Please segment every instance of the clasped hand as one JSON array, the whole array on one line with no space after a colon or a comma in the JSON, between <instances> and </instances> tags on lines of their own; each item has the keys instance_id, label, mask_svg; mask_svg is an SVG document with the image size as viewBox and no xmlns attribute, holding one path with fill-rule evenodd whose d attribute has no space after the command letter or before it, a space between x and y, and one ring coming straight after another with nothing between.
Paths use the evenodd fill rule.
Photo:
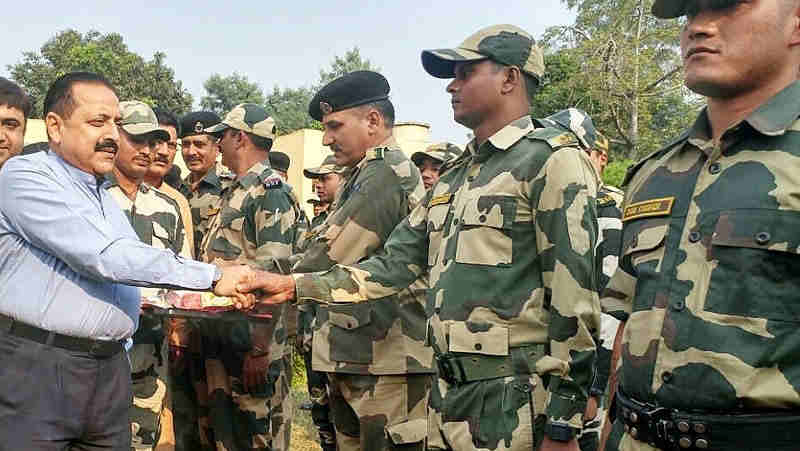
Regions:
<instances>
[{"instance_id":1,"label":"clasped hand","mask_svg":"<svg viewBox=\"0 0 800 451\"><path fill-rule=\"evenodd\" d=\"M290 276L276 274L264 271L257 270L245 265L221 266L222 276L217 282L214 289L215 294L219 296L227 296L235 298L234 307L240 310L248 310L254 307L256 303L263 304L279 304L295 298L295 280Z\"/></svg>"}]
</instances>

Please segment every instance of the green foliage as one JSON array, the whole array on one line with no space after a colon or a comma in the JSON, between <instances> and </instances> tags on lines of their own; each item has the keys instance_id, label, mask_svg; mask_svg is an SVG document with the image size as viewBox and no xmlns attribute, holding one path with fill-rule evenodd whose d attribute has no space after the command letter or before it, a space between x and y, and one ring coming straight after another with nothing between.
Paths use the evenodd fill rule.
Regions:
<instances>
[{"instance_id":1,"label":"green foliage","mask_svg":"<svg viewBox=\"0 0 800 451\"><path fill-rule=\"evenodd\" d=\"M359 47L355 47L347 51L343 57L335 56L328 69L321 69L319 79L313 89L315 92L328 83L348 73L360 70L368 70L380 72L380 68L375 66L367 59L361 58Z\"/></svg>"},{"instance_id":2,"label":"green foliage","mask_svg":"<svg viewBox=\"0 0 800 451\"><path fill-rule=\"evenodd\" d=\"M575 23L568 26L548 28L540 43L544 49L548 76L546 84L532 106L534 116L541 117L571 106L583 109L591 115L596 125L612 142L612 157L637 159L657 149L691 123L698 108L698 99L683 87L678 41L681 24L679 20L658 20L649 13L654 0L561 0L577 13Z\"/></svg>"},{"instance_id":3,"label":"green foliage","mask_svg":"<svg viewBox=\"0 0 800 451\"><path fill-rule=\"evenodd\" d=\"M263 105L265 101L264 93L258 84L249 80L246 76L234 72L231 76L224 77L218 74L214 74L202 84L207 93L201 100L201 107L206 110L212 111L223 117L237 105L241 103L252 103Z\"/></svg>"},{"instance_id":4,"label":"green foliage","mask_svg":"<svg viewBox=\"0 0 800 451\"><path fill-rule=\"evenodd\" d=\"M628 167L634 163L634 161L629 159L622 159L613 161L607 165L603 173L602 179L604 184L617 187L621 187Z\"/></svg>"},{"instance_id":5,"label":"green foliage","mask_svg":"<svg viewBox=\"0 0 800 451\"><path fill-rule=\"evenodd\" d=\"M32 117L41 118L44 98L49 87L56 78L73 71L88 71L104 74L115 87L121 100L139 100L168 109L178 114L186 112L192 105L192 97L179 81L175 80L173 70L164 64L167 55L158 51L151 59L147 60L129 50L123 40L122 36L116 33L102 34L96 31L90 31L84 34L74 30L65 30L57 34L43 45L39 52L29 51L23 53L22 61L16 64L7 66L12 78L24 88L31 95L34 106Z\"/></svg>"},{"instance_id":6,"label":"green foliage","mask_svg":"<svg viewBox=\"0 0 800 451\"><path fill-rule=\"evenodd\" d=\"M266 108L268 112L276 121L278 133L280 135L290 133L297 130L307 128L321 130L322 124L310 117L307 112L309 103L313 97L313 93L311 89L306 87L282 89L276 85L272 92L266 98Z\"/></svg>"},{"instance_id":7,"label":"green foliage","mask_svg":"<svg viewBox=\"0 0 800 451\"><path fill-rule=\"evenodd\" d=\"M292 354L292 368L293 374L291 384L293 390L307 391L307 378L304 360L302 354L301 354L295 350Z\"/></svg>"}]
</instances>

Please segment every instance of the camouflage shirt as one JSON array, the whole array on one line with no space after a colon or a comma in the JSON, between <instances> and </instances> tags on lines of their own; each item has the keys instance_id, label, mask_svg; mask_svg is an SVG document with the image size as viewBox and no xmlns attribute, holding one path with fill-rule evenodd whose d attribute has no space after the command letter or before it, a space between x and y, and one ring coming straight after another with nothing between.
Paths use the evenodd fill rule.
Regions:
<instances>
[{"instance_id":1,"label":"camouflage shirt","mask_svg":"<svg viewBox=\"0 0 800 451\"><path fill-rule=\"evenodd\" d=\"M601 293L618 266L618 259L621 242L622 217L621 208L624 196L624 192L612 186L602 184L598 189L597 206L598 228L598 237L596 255L596 267L598 274L598 289Z\"/></svg>"},{"instance_id":2,"label":"camouflage shirt","mask_svg":"<svg viewBox=\"0 0 800 451\"><path fill-rule=\"evenodd\" d=\"M800 83L794 82L743 120L726 130L717 146L712 139L706 111L702 112L692 127L673 143L640 162L629 171L623 214L622 248L619 268L604 292L603 307L627 322L622 348L622 388L628 396L667 407L724 412L773 408L796 409L800 406L800 280L800 148Z\"/></svg>"},{"instance_id":3,"label":"camouflage shirt","mask_svg":"<svg viewBox=\"0 0 800 451\"><path fill-rule=\"evenodd\" d=\"M392 231L422 200L425 193L418 170L397 145L393 137L379 146L368 150L359 164L347 172L346 178L338 192L335 209L321 226L317 227L306 251L294 267L294 272L301 273L325 270L336 264L354 264L371 256L383 253L383 245ZM424 280L416 280L410 287L393 296L367 303L323 306L316 307L316 321L313 334L313 370L359 374L382 374L433 373L433 352L425 343L425 292L427 285Z\"/></svg>"},{"instance_id":4,"label":"camouflage shirt","mask_svg":"<svg viewBox=\"0 0 800 451\"><path fill-rule=\"evenodd\" d=\"M250 168L246 174L226 186L218 205L219 211L211 219L197 259L222 266L235 263L252 265L273 270L274 259L286 258L296 252L296 244L299 238L298 221L301 216L298 202L292 189L271 168L267 159ZM251 326L250 346L261 352L269 352L282 356L287 333L285 321L285 307L264 309L273 315L273 321Z\"/></svg>"},{"instance_id":5,"label":"camouflage shirt","mask_svg":"<svg viewBox=\"0 0 800 451\"><path fill-rule=\"evenodd\" d=\"M219 204L223 189L233 180L234 176L230 173L220 164L215 164L198 184L192 190L191 175L187 176L184 180L180 190L190 204L194 229L195 256L199 259L200 249L204 238L208 231L211 220L219 210Z\"/></svg>"},{"instance_id":6,"label":"camouflage shirt","mask_svg":"<svg viewBox=\"0 0 800 451\"><path fill-rule=\"evenodd\" d=\"M580 430L591 378L595 349L591 331L597 328L599 307L594 281L594 248L596 240L596 173L587 155L576 148L575 136L553 129L536 129L527 115L507 125L481 145L471 142L460 157L445 164L441 178L418 208L397 227L378 256L352 267L336 266L329 272L296 276L298 301L314 300L327 303L356 302L391 295L429 270L431 289L426 300L429 317L428 342L439 352L470 353L474 355L508 356L513 348L531 344L548 344L549 354L536 362L536 373L549 376L548 394L537 392L537 405L552 423L567 424Z\"/></svg>"},{"instance_id":7,"label":"camouflage shirt","mask_svg":"<svg viewBox=\"0 0 800 451\"><path fill-rule=\"evenodd\" d=\"M141 241L154 247L171 250L177 254L188 258L192 255L188 240L185 239L185 228L177 203L167 195L145 183L141 183L134 201L131 201L123 191L112 174L108 174L107 178L111 183L107 186L108 191L126 215L134 230Z\"/></svg>"}]
</instances>

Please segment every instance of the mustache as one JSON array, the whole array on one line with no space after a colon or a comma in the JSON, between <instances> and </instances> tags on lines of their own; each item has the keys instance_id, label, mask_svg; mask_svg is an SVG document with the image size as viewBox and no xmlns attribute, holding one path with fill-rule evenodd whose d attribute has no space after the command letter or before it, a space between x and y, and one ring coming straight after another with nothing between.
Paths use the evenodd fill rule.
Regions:
<instances>
[{"instance_id":1,"label":"mustache","mask_svg":"<svg viewBox=\"0 0 800 451\"><path fill-rule=\"evenodd\" d=\"M118 144L111 139L107 139L97 143L94 150L100 152L110 150L112 150L115 154L118 150Z\"/></svg>"},{"instance_id":2,"label":"mustache","mask_svg":"<svg viewBox=\"0 0 800 451\"><path fill-rule=\"evenodd\" d=\"M167 158L162 156L156 156L156 157L151 159L153 163L160 162L166 164L164 165L169 164L169 162Z\"/></svg>"}]
</instances>

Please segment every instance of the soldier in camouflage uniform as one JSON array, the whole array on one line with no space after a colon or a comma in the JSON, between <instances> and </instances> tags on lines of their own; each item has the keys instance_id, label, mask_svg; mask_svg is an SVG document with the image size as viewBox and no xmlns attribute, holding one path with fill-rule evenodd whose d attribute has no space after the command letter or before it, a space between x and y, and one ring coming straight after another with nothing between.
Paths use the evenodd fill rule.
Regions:
<instances>
[{"instance_id":1,"label":"soldier in camouflage uniform","mask_svg":"<svg viewBox=\"0 0 800 451\"><path fill-rule=\"evenodd\" d=\"M329 404L336 431L336 444L339 450L422 449L425 435L426 406L433 372L431 351L425 344L424 280L418 280L411 289L370 304L329 307L314 307L312 366L314 370L328 373ZM421 200L424 194L419 173L398 146L393 136L394 108L388 98L389 84L382 75L370 71L357 71L334 80L320 90L310 102L309 114L324 124L323 143L334 151L333 163L344 168L344 178L330 215L324 223L316 229L309 245L292 270L297 273L326 270L336 263L352 264L380 252L387 237L394 228ZM414 431L400 437L393 430ZM323 172L336 172L336 167L326 168ZM324 192L329 197L333 189L326 187Z\"/></svg>"},{"instance_id":2,"label":"soldier in camouflage uniform","mask_svg":"<svg viewBox=\"0 0 800 451\"><path fill-rule=\"evenodd\" d=\"M170 250L187 258L191 257L191 252L177 203L168 196L143 182L157 146L170 138L169 134L159 127L155 114L146 104L136 101L120 102L120 142L113 171L108 177L110 181L106 188L125 213L138 237L146 244ZM132 448L140 450L153 449L158 442L161 428L160 416L163 408L167 389L166 355L163 351L164 335L163 321L160 317L152 316L145 311L141 316L139 326L133 337L134 344L129 353L131 363L133 400L131 411L132 433ZM154 289L142 289L143 295L153 293Z\"/></svg>"},{"instance_id":3,"label":"soldier in camouflage uniform","mask_svg":"<svg viewBox=\"0 0 800 451\"><path fill-rule=\"evenodd\" d=\"M268 319L249 318L236 321L217 321L211 334L204 336L203 348L209 397L209 428L206 436L220 450L269 449L288 450L292 408L284 357L287 334L285 323L285 308L269 308L264 312L273 315ZM245 263L253 266L272 268L274 260L288 257L296 252L296 243L303 228L299 226L300 208L292 189L269 167L268 154L275 136L275 124L262 107L252 104L241 104L234 108L219 125L206 129L206 133L221 133L220 146L223 153L223 163L236 174L236 179L223 192L218 214L212 218L201 248L200 259L222 265Z\"/></svg>"},{"instance_id":4,"label":"soldier in camouflage uniform","mask_svg":"<svg viewBox=\"0 0 800 451\"><path fill-rule=\"evenodd\" d=\"M183 158L189 170L189 174L184 180L181 192L188 200L191 208L195 230L194 236L195 250L195 256L199 255L200 247L208 229L210 221L218 211L217 205L223 189L232 180L233 176L226 168L216 161L219 153L218 136L204 132L206 128L219 124L221 120L215 113L202 111L187 113L181 119L181 150Z\"/></svg>"},{"instance_id":5,"label":"soldier in camouflage uniform","mask_svg":"<svg viewBox=\"0 0 800 451\"><path fill-rule=\"evenodd\" d=\"M603 404L609 378L613 343L620 322L609 314L601 313L601 327L595 334L597 356L595 371L584 419L584 427L578 439L582 451L594 451L598 449L600 437L607 416ZM598 237L595 256L595 262L598 284L598 294L602 291L617 268L622 227L620 206L624 195L622 191L601 181L598 190L597 205ZM535 119L539 124L571 131L576 137L584 150L588 153L599 178L601 178L608 160L609 141L596 129L590 116L583 111L575 108L569 108L543 119Z\"/></svg>"},{"instance_id":6,"label":"soldier in camouflage uniform","mask_svg":"<svg viewBox=\"0 0 800 451\"><path fill-rule=\"evenodd\" d=\"M311 168L303 169L304 176L311 179L320 202L324 205L325 210L320 214L315 216L311 224L311 230L325 222L332 209L332 205L341 184L342 177L340 173L345 169L336 165L335 155L330 155L325 158L320 166Z\"/></svg>"},{"instance_id":7,"label":"soldier in camouflage uniform","mask_svg":"<svg viewBox=\"0 0 800 451\"><path fill-rule=\"evenodd\" d=\"M622 359L617 418L607 450L695 449L730 450L796 450L800 441L800 374L797 356L800 351L800 280L797 276L800 263L800 84L796 79L800 60L799 1L654 1L653 14L663 19L687 15L681 38L685 84L708 102L691 127L673 142L634 165L627 173L619 268L604 291L603 306L626 322L621 351Z\"/></svg>"},{"instance_id":8,"label":"soldier in camouflage uniform","mask_svg":"<svg viewBox=\"0 0 800 451\"><path fill-rule=\"evenodd\" d=\"M425 151L419 151L412 154L411 159L420 171L424 186L426 190L430 189L438 180L440 175L440 169L444 163L459 156L463 152L457 145L446 142L430 145Z\"/></svg>"},{"instance_id":9,"label":"soldier in camouflage uniform","mask_svg":"<svg viewBox=\"0 0 800 451\"><path fill-rule=\"evenodd\" d=\"M535 129L528 115L530 98L544 73L543 55L529 34L509 24L484 28L465 40L458 48L422 52L423 66L432 76L456 79L448 85L456 121L471 128L476 136L460 157L445 164L440 180L408 218L398 225L379 254L353 266L335 266L326 273L298 274L290 278L262 272L238 287L243 291L262 289L269 293L260 302L273 303L295 298L300 302L317 302L335 310L352 301L367 309L377 299L394 294L429 270L431 287L427 297L428 325L427 342L433 347L439 367L439 379L432 392L429 413L428 449L577 449L575 435L582 427L595 353L592 331L597 329L599 305L594 284L594 250L596 239L595 193L598 179L589 159L572 134L550 128ZM414 428L392 431L398 438L415 433Z\"/></svg>"}]
</instances>

